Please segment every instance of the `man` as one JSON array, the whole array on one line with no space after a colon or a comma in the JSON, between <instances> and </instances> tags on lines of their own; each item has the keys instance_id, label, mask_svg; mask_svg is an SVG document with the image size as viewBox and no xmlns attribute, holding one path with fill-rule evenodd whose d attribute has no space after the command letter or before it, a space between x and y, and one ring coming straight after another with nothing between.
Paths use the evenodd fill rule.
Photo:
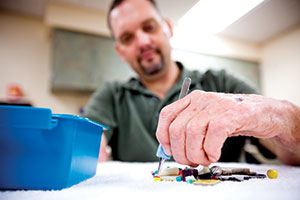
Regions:
<instances>
[{"instance_id":1,"label":"man","mask_svg":"<svg viewBox=\"0 0 300 200\"><path fill-rule=\"evenodd\" d=\"M245 142L245 136L259 138L255 143L261 148L266 147L272 152L283 162L289 164L300 164L300 108L288 102L276 100L257 95L245 95L251 93L255 93L254 89L223 71L217 72L209 71L203 74L186 70L181 63L175 62L171 59L171 47L169 41L173 34L171 24L159 14L154 1L150 0L118 0L113 2L108 17L108 23L115 41L115 49L120 57L131 66L140 78L134 78L125 83L112 83L102 90L95 93L86 109L86 116L111 128L111 130L104 133L112 150L113 159L125 161L156 161L155 153L159 142L167 154L172 156L179 163L193 166L209 164L218 161L237 161L241 155L241 151ZM192 81L190 89L192 92L184 98L177 101L182 81L186 76L191 77Z\"/></svg>"}]
</instances>

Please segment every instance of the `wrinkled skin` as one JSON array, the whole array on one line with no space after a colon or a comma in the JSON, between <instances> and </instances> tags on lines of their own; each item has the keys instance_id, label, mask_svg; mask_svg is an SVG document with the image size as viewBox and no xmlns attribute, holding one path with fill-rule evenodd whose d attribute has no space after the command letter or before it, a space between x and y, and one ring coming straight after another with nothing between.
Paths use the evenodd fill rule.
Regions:
<instances>
[{"instance_id":1,"label":"wrinkled skin","mask_svg":"<svg viewBox=\"0 0 300 200\"><path fill-rule=\"evenodd\" d=\"M292 159L287 159L286 154L291 156L295 151L299 153L300 136L299 129L299 113L294 112L300 109L285 101L280 101L262 96L258 95L241 95L205 92L197 90L193 92L185 97L163 108L160 114L159 122L156 135L165 152L169 155L172 155L177 162L191 166L204 165L208 165L219 160L222 148L226 138L239 135L251 136L264 139L270 139L279 146L284 146L289 147L284 154L279 151L273 151L283 162L291 164L299 162L299 156L293 155Z\"/></svg>"}]
</instances>

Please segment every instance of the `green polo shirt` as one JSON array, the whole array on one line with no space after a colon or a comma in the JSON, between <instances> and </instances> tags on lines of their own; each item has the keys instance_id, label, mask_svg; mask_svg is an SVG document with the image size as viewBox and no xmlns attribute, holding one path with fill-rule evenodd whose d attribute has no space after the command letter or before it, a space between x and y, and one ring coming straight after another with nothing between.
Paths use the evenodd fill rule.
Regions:
<instances>
[{"instance_id":1,"label":"green polo shirt","mask_svg":"<svg viewBox=\"0 0 300 200\"><path fill-rule=\"evenodd\" d=\"M185 77L190 77L192 81L190 87L190 91L195 90L199 90L228 93L257 93L254 89L242 81L225 72L224 70L218 71L209 70L203 74L198 71L190 71L184 68L181 63L176 62L181 71L180 77L172 88L169 90L164 99L160 99L144 86L142 84L138 78L131 78L128 82L122 83L118 82L108 83L104 89L98 90L94 93L85 109L85 116L111 128L105 134L112 149L112 155L114 160L143 162L157 161L156 153L158 145L158 142L155 135L158 122L159 113L163 107L177 100L179 95L182 83ZM233 137L227 139L222 150L222 155L220 161L228 161L232 162L237 161L244 143L244 137Z\"/></svg>"}]
</instances>

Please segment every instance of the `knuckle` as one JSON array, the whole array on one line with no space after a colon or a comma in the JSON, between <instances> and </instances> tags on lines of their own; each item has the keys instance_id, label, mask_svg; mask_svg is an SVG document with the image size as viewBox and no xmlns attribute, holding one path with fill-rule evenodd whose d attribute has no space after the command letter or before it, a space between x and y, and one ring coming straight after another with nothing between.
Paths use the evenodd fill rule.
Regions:
<instances>
[{"instance_id":1,"label":"knuckle","mask_svg":"<svg viewBox=\"0 0 300 200\"><path fill-rule=\"evenodd\" d=\"M188 133L190 137L192 137L196 136L200 134L200 125L197 123L193 121L192 121L188 123L186 127L187 131L187 135Z\"/></svg>"},{"instance_id":2,"label":"knuckle","mask_svg":"<svg viewBox=\"0 0 300 200\"><path fill-rule=\"evenodd\" d=\"M168 119L169 117L170 110L169 106L165 106L167 107L162 108L159 115L160 118L164 118Z\"/></svg>"},{"instance_id":3,"label":"knuckle","mask_svg":"<svg viewBox=\"0 0 300 200\"><path fill-rule=\"evenodd\" d=\"M196 97L197 98L204 93L203 91L199 90L195 90L190 93L191 97Z\"/></svg>"},{"instance_id":4,"label":"knuckle","mask_svg":"<svg viewBox=\"0 0 300 200\"><path fill-rule=\"evenodd\" d=\"M221 120L212 120L209 122L209 126L208 130L210 133L211 134L216 134L220 133L220 130L224 127L223 125L223 121Z\"/></svg>"},{"instance_id":5,"label":"knuckle","mask_svg":"<svg viewBox=\"0 0 300 200\"><path fill-rule=\"evenodd\" d=\"M181 135L182 131L182 126L181 126L177 123L173 123L175 122L171 123L170 127L169 128L170 137L175 140L177 140L181 138L182 134Z\"/></svg>"},{"instance_id":6,"label":"knuckle","mask_svg":"<svg viewBox=\"0 0 300 200\"><path fill-rule=\"evenodd\" d=\"M205 95L206 99L210 99L208 100L215 99L219 99L218 96L220 94L218 94L211 92L206 92Z\"/></svg>"}]
</instances>

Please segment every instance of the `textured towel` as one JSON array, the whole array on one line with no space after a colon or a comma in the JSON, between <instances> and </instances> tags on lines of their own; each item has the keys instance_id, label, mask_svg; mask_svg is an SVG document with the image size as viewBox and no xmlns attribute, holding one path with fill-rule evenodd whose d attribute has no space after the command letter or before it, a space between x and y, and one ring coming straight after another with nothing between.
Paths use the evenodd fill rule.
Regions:
<instances>
[{"instance_id":1,"label":"textured towel","mask_svg":"<svg viewBox=\"0 0 300 200\"><path fill-rule=\"evenodd\" d=\"M204 199L208 200L215 199L249 199L253 200L266 199L295 199L300 200L300 167L294 167L282 165L255 165L243 163L219 163L213 164L223 167L241 167L248 168L252 171L266 174L268 169L275 169L278 173L278 179L252 179L241 182L235 182L227 181L211 186L192 185L184 182L154 182L151 172L157 169L159 163L131 163L110 161L98 164L97 172L95 176L72 187L58 191L0 191L0 200L47 200L45 199L53 200L67 199L74 200L88 200L93 199L97 200L124 199L159 199L163 200L182 199ZM173 162L166 162L163 167L185 167Z\"/></svg>"}]
</instances>

